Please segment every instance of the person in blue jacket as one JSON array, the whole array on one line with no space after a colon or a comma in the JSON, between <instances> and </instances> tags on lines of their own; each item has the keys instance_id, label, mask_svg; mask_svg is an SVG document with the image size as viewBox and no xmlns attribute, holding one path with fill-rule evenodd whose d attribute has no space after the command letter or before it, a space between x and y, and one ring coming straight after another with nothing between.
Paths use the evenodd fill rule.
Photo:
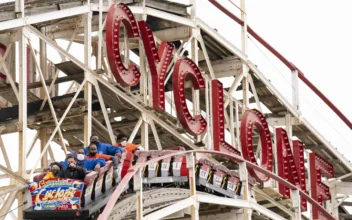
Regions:
<instances>
[{"instance_id":1,"label":"person in blue jacket","mask_svg":"<svg viewBox=\"0 0 352 220\"><path fill-rule=\"evenodd\" d=\"M72 154L68 154L68 156L72 156L75 158L76 162L77 165L82 167L85 168L85 171L91 171L93 170L98 171L100 168L101 167L105 166L106 164L105 160L101 158L97 159L91 159L85 158L85 156L83 152L83 149L79 149L77 155L76 153ZM67 160L63 161L59 163L62 164L64 169L66 169L68 166Z\"/></svg>"},{"instance_id":2,"label":"person in blue jacket","mask_svg":"<svg viewBox=\"0 0 352 220\"><path fill-rule=\"evenodd\" d=\"M83 149L79 149L76 156L77 160L77 165L81 166L87 169L87 171L96 170L94 171L99 171L100 167L102 167L106 165L106 161L103 159L102 158L94 159L85 158L85 155Z\"/></svg>"},{"instance_id":3,"label":"person in blue jacket","mask_svg":"<svg viewBox=\"0 0 352 220\"><path fill-rule=\"evenodd\" d=\"M93 143L96 145L98 154L104 154L113 156L117 156L119 159L121 156L121 155L124 151L122 148L114 146L110 144L104 143L100 143L99 141L99 137L95 135L92 135L90 139L91 143ZM88 146L84 148L84 153L86 156L89 152L88 150Z\"/></svg>"}]
</instances>

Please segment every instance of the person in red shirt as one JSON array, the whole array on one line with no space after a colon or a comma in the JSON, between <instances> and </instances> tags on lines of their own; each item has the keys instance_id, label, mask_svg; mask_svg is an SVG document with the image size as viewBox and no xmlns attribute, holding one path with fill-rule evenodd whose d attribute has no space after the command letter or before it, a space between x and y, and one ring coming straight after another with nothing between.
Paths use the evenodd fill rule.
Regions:
<instances>
[{"instance_id":1,"label":"person in red shirt","mask_svg":"<svg viewBox=\"0 0 352 220\"><path fill-rule=\"evenodd\" d=\"M118 172L117 171L119 160L120 159L116 156L112 156L104 154L97 154L97 148L96 144L92 143L90 143L90 144L88 147L88 153L85 157L87 158L94 159L102 158L103 159L106 161L111 160L113 161L113 173L115 180L118 176Z\"/></svg>"},{"instance_id":2,"label":"person in red shirt","mask_svg":"<svg viewBox=\"0 0 352 220\"><path fill-rule=\"evenodd\" d=\"M117 143L114 144L114 146L119 147L123 149L128 152L133 153L137 150L143 150L145 149L141 146L138 146L131 143L128 143L127 140L128 139L127 135L123 134L119 134L117 137Z\"/></svg>"}]
</instances>

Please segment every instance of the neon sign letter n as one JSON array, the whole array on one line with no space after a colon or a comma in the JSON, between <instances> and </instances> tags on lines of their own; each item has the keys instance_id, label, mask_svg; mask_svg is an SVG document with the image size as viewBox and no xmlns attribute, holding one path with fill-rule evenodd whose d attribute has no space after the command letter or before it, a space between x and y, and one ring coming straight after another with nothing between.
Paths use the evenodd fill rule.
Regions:
<instances>
[{"instance_id":1,"label":"neon sign letter n","mask_svg":"<svg viewBox=\"0 0 352 220\"><path fill-rule=\"evenodd\" d=\"M278 165L278 175L291 183L295 185L305 192L306 190L306 184L304 162L304 147L303 143L297 140L293 141L293 153L290 146L289 139L285 130L281 128L276 128L277 155ZM279 191L285 198L290 198L290 193L289 188L279 183ZM301 197L301 210L306 212L307 208L307 201Z\"/></svg>"}]
</instances>

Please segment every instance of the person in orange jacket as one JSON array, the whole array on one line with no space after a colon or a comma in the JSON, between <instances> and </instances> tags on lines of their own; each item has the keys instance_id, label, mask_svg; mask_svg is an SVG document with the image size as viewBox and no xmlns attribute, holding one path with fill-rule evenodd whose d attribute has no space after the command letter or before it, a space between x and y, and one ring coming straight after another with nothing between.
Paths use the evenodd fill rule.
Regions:
<instances>
[{"instance_id":1,"label":"person in orange jacket","mask_svg":"<svg viewBox=\"0 0 352 220\"><path fill-rule=\"evenodd\" d=\"M127 135L123 134L119 134L117 137L117 143L116 143L113 145L121 148L128 152L133 153L137 150L144 150L144 148L142 146L138 146L131 143L128 143L127 140L128 139Z\"/></svg>"}]
</instances>

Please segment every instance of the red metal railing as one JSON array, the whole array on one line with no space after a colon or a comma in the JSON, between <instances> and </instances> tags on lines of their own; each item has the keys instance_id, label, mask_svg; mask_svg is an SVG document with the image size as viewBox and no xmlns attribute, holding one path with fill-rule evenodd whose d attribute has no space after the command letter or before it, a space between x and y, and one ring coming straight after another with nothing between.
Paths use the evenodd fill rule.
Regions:
<instances>
[{"instance_id":1,"label":"red metal railing","mask_svg":"<svg viewBox=\"0 0 352 220\"><path fill-rule=\"evenodd\" d=\"M326 103L340 118L352 131L352 124L347 118L329 99L315 86L304 76L303 72L298 69L294 64L290 62L267 42L262 38L248 25L247 26L247 32L252 35L252 36L272 53L281 61L292 71L297 70L298 72L298 77ZM219 3L218 1L214 0L209 0L210 4L211 3L225 14L242 26L244 25L244 22L238 17L232 13L226 8Z\"/></svg>"}]
</instances>

